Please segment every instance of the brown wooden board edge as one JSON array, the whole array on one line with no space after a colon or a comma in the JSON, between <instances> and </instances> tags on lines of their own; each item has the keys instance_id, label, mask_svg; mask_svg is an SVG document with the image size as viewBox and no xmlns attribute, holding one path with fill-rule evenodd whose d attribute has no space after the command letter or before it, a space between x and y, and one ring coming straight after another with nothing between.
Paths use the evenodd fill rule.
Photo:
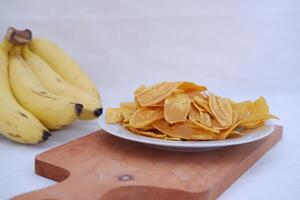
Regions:
<instances>
[{"instance_id":1,"label":"brown wooden board edge","mask_svg":"<svg viewBox=\"0 0 300 200\"><path fill-rule=\"evenodd\" d=\"M221 180L230 180L217 183L216 184L216 189L211 191L216 191L212 194L213 198L211 199L215 199L218 197L223 193L240 177L250 168L264 155L274 146L280 141L283 136L283 126L277 125L276 124L272 134L277 134L271 139L273 140L268 140L269 136L266 138L262 139L266 144L263 145L263 147L261 146L255 150L258 154L252 154L244 159L241 163L237 166L235 171L239 171L242 173L235 173L237 174L231 173L227 174L225 178ZM265 148L268 150L263 150L263 148Z\"/></svg>"},{"instance_id":2,"label":"brown wooden board edge","mask_svg":"<svg viewBox=\"0 0 300 200\"><path fill-rule=\"evenodd\" d=\"M136 187L128 186L114 189L108 193L119 191L121 195L124 191L132 190L137 194L140 187L144 192L147 187L147 192L149 189L149 196L152 190L154 193L164 195L169 194L174 194L174 199L179 199L175 197L184 196L189 198L187 199L216 199L220 195L242 175L260 158L276 144L282 137L283 127L281 126L276 126L272 134L272 135L276 134L271 140L267 138L262 139L262 143L267 143L254 150L257 151L256 155L251 154L251 156L246 157L235 169L240 173L230 173L220 180L229 180L227 181L220 182L213 186L199 193L194 193L183 191L173 190L169 188L160 188L145 186L140 186ZM70 174L67 170L49 163L46 161L39 160L39 157L46 153L60 148L82 138L88 137L92 134L97 134L98 131L90 134L74 140L69 142L68 143L49 150L43 153L36 156L35 161L35 170L36 174L40 175L59 182L66 180ZM43 166L48 170L44 170ZM105 199L106 195L102 198ZM38 190L33 192L38 192ZM43 188L42 190L47 188Z\"/></svg>"}]
</instances>

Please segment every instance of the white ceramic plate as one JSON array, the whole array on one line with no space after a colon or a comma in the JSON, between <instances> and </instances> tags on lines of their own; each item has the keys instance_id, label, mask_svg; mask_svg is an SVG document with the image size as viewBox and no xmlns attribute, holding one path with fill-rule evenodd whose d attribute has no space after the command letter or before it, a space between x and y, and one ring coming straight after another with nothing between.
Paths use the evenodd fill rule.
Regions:
<instances>
[{"instance_id":1,"label":"white ceramic plate","mask_svg":"<svg viewBox=\"0 0 300 200\"><path fill-rule=\"evenodd\" d=\"M264 127L259 128L251 130L252 129L248 130L246 135L238 138L229 139L225 140L213 141L174 141L152 138L140 135L137 135L129 131L120 124L106 124L105 119L105 112L98 120L99 124L103 130L115 136L128 140L146 144L158 148L180 151L205 151L212 150L229 146L243 144L255 141L263 138L271 134L274 128L274 124L270 121L266 123Z\"/></svg>"}]
</instances>

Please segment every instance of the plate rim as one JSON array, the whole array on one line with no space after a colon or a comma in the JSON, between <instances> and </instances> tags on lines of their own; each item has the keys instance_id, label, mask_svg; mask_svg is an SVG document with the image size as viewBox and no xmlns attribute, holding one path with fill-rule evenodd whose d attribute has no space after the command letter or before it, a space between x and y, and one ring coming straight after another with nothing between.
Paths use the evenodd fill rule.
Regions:
<instances>
[{"instance_id":1,"label":"plate rim","mask_svg":"<svg viewBox=\"0 0 300 200\"><path fill-rule=\"evenodd\" d=\"M252 138L248 138L244 140L241 140L243 137L224 140L208 141L176 141L164 140L155 138L151 138L146 136L138 135L134 133L132 133L119 124L106 124L105 119L106 113L103 113L97 120L98 124L101 128L102 129L110 134L123 139L135 142L137 142L150 145L163 146L161 147L183 148L187 149L189 148L193 149L198 148L198 149L205 148L211 148L231 146L250 143L264 138L268 136L273 132L275 127L274 123L270 120L266 122L265 126L268 126L267 132L266 130L265 133ZM128 132L134 135L131 136L133 137L127 137L127 136L120 133L116 133L108 128L110 127L108 126L117 126L124 129L124 131Z\"/></svg>"}]
</instances>

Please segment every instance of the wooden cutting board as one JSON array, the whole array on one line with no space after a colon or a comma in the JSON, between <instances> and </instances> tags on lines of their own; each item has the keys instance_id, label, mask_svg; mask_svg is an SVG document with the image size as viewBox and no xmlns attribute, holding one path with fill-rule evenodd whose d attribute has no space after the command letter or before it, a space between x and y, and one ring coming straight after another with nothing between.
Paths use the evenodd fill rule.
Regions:
<instances>
[{"instance_id":1,"label":"wooden cutting board","mask_svg":"<svg viewBox=\"0 0 300 200\"><path fill-rule=\"evenodd\" d=\"M50 187L21 195L14 198L20 200L112 200L116 199L145 200L152 200L156 199L165 200L190 200L199 199L204 200L215 199L221 194L240 176L277 142L282 138L282 126L276 126L274 132L266 138L255 142L250 143L207 152L193 152L193 153L169 151L152 148L145 145L127 141L110 135L101 130L78 139L43 153L37 156L35 162L35 169L37 174L54 180L60 182Z\"/></svg>"}]
</instances>

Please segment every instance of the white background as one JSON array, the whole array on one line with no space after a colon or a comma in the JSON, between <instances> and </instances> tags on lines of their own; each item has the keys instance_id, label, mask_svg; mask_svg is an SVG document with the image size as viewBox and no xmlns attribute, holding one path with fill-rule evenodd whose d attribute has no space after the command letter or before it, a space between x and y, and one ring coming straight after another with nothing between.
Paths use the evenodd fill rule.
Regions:
<instances>
[{"instance_id":1,"label":"white background","mask_svg":"<svg viewBox=\"0 0 300 200\"><path fill-rule=\"evenodd\" d=\"M130 100L133 90L141 84L150 84L161 81L174 80L188 80L207 85L210 90L218 94L232 97L236 100L253 99L261 95L266 97L273 113L282 119L276 123L284 125L284 138L221 196L221 200L238 199L299 199L300 191L300 134L298 129L300 112L300 83L299 79L300 57L300 0L256 0L252 1L232 0L215 1L193 0L176 1L166 0L142 0L130 1L124 0L46 1L28 1L2 0L0 8L0 31L3 36L8 26L31 29L35 37L45 37L57 43L73 56L99 87L104 104L116 104L120 101ZM34 174L34 155L99 129L95 121L81 121L62 131L58 131L45 143L34 146L19 145L0 136L0 199L6 199L18 194L56 183Z\"/></svg>"}]
</instances>

